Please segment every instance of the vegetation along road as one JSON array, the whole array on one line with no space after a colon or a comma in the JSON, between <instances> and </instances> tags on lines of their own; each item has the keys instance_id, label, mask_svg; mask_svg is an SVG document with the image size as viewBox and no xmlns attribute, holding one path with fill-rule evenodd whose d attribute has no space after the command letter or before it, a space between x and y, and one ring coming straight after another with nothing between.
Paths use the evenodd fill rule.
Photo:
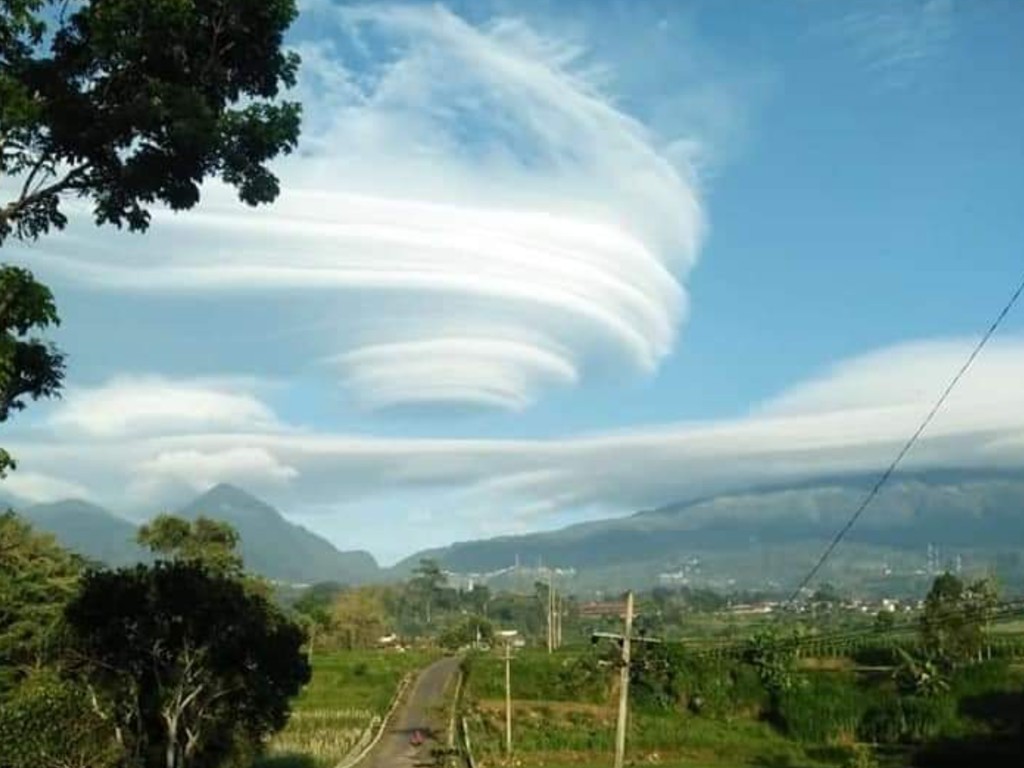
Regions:
<instances>
[{"instance_id":1,"label":"vegetation along road","mask_svg":"<svg viewBox=\"0 0 1024 768\"><path fill-rule=\"evenodd\" d=\"M446 688L458 669L458 659L450 657L435 662L420 673L402 704L398 708L387 727L387 731L365 760L360 763L360 768L402 768L430 762L429 753L432 744L444 732L444 723L436 722L438 718L438 705L442 702ZM412 743L416 730L423 734L425 741L419 745Z\"/></svg>"}]
</instances>

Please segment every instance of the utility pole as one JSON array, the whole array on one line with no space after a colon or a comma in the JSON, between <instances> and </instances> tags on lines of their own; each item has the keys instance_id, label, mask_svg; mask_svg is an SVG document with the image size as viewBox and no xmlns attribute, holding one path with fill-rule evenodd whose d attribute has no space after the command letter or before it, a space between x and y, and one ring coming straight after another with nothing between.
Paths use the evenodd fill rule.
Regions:
<instances>
[{"instance_id":1,"label":"utility pole","mask_svg":"<svg viewBox=\"0 0 1024 768\"><path fill-rule=\"evenodd\" d=\"M620 692L616 734L614 768L622 768L624 763L625 742L628 708L628 693L630 680L631 640L634 604L634 597L632 591L628 591L626 599L625 624L622 645L620 676Z\"/></svg>"},{"instance_id":2,"label":"utility pole","mask_svg":"<svg viewBox=\"0 0 1024 768\"><path fill-rule=\"evenodd\" d=\"M510 759L512 752L512 715L511 692L511 639L506 639L505 646L505 682L506 704L506 754Z\"/></svg>"},{"instance_id":3,"label":"utility pole","mask_svg":"<svg viewBox=\"0 0 1024 768\"><path fill-rule=\"evenodd\" d=\"M634 616L634 597L631 591L626 594L625 617L625 630L623 635L604 632L592 632L591 641L595 643L602 639L614 641L620 645L620 693L615 746L615 768L622 768L624 761L626 730L628 711L628 693L630 681L632 643L641 643L658 644L662 642L660 639L646 636L632 637L632 628Z\"/></svg>"},{"instance_id":4,"label":"utility pole","mask_svg":"<svg viewBox=\"0 0 1024 768\"><path fill-rule=\"evenodd\" d=\"M565 601L562 598L561 593L555 595L555 648L562 648L562 607Z\"/></svg>"},{"instance_id":5,"label":"utility pole","mask_svg":"<svg viewBox=\"0 0 1024 768\"><path fill-rule=\"evenodd\" d=\"M547 607L547 649L549 654L553 652L554 646L554 600L553 571L549 569L548 574Z\"/></svg>"},{"instance_id":6,"label":"utility pole","mask_svg":"<svg viewBox=\"0 0 1024 768\"><path fill-rule=\"evenodd\" d=\"M499 636L503 638L505 645L504 659L505 663L505 698L506 708L505 747L506 755L510 758L512 751L512 708L511 685L511 669L512 647L513 639L519 634L514 630L498 631Z\"/></svg>"}]
</instances>

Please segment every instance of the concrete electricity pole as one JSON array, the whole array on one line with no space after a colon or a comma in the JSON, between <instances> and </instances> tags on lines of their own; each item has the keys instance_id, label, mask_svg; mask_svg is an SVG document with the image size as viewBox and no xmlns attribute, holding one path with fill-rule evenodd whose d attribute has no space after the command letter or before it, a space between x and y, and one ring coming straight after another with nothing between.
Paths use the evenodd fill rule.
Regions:
<instances>
[{"instance_id":1,"label":"concrete electricity pole","mask_svg":"<svg viewBox=\"0 0 1024 768\"><path fill-rule=\"evenodd\" d=\"M511 686L511 671L512 643L517 634L516 630L500 631L498 635L504 639L505 649L504 659L505 663L505 682L506 716L505 743L506 755L510 757L512 752L512 709Z\"/></svg>"},{"instance_id":2,"label":"concrete electricity pole","mask_svg":"<svg viewBox=\"0 0 1024 768\"><path fill-rule=\"evenodd\" d=\"M561 595L559 605L558 632L558 636L559 648L563 643L563 625L566 612L565 600L564 595Z\"/></svg>"},{"instance_id":3,"label":"concrete electricity pole","mask_svg":"<svg viewBox=\"0 0 1024 768\"><path fill-rule=\"evenodd\" d=\"M615 768L622 768L624 761L626 730L628 715L628 697L631 668L631 647L633 642L658 644L662 641L657 638L643 637L632 637L632 628L634 616L634 597L631 590L626 597L624 635L618 635L613 633L593 632L590 639L595 643L600 639L608 639L618 642L621 648L620 665L620 693L615 745Z\"/></svg>"},{"instance_id":4,"label":"concrete electricity pole","mask_svg":"<svg viewBox=\"0 0 1024 768\"><path fill-rule=\"evenodd\" d=\"M620 676L620 693L615 746L615 755L614 768L622 768L624 761L625 742L628 710L628 695L630 679L631 645L631 639L634 605L634 597L632 591L628 591L626 599L625 624L622 645Z\"/></svg>"},{"instance_id":5,"label":"concrete electricity pole","mask_svg":"<svg viewBox=\"0 0 1024 768\"><path fill-rule=\"evenodd\" d=\"M512 750L512 716L511 693L511 644L510 640L506 640L505 647L505 682L506 704L506 755L511 758Z\"/></svg>"},{"instance_id":6,"label":"concrete electricity pole","mask_svg":"<svg viewBox=\"0 0 1024 768\"><path fill-rule=\"evenodd\" d=\"M549 569L548 574L547 607L547 649L549 654L553 652L554 646L554 598L553 571Z\"/></svg>"}]
</instances>

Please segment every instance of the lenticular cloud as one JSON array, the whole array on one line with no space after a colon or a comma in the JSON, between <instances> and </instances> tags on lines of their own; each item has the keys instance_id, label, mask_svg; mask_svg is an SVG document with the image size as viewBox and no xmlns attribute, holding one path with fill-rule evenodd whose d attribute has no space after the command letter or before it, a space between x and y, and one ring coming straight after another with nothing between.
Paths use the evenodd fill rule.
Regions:
<instances>
[{"instance_id":1,"label":"lenticular cloud","mask_svg":"<svg viewBox=\"0 0 1024 768\"><path fill-rule=\"evenodd\" d=\"M359 402L370 408L437 403L522 409L553 387L574 385L598 370L652 371L671 350L686 306L682 283L694 262L701 234L701 211L690 170L666 159L657 140L641 123L619 110L587 71L584 50L542 37L523 23L507 20L476 27L440 7L341 9L313 3L302 23L318 31L298 44L304 61L300 89L305 118L302 146L279 167L284 193L270 212L243 210L223 190L211 189L201 210L186 217L157 216L157 225L173 231L149 266L112 261L104 249L75 248L90 260L75 267L76 276L122 289L278 292L291 300L311 293L337 295L328 333L319 328L311 347Z\"/></svg>"}]
</instances>

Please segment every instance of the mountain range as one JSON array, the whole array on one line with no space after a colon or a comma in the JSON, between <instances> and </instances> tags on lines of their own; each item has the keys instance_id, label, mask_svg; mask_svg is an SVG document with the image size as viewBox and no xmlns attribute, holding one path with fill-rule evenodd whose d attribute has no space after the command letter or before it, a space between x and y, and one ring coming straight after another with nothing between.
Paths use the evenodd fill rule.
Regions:
<instances>
[{"instance_id":1,"label":"mountain range","mask_svg":"<svg viewBox=\"0 0 1024 768\"><path fill-rule=\"evenodd\" d=\"M555 531L464 542L414 555L395 566L397 573L408 573L422 557L431 557L452 571L486 573L518 563L534 567L539 563L571 573L575 588L661 583L698 583L721 587L782 587L798 581L862 501L878 476L819 478L785 487L758 488L679 503L622 517L579 524ZM841 582L873 583L883 590L895 580L916 581L940 568L1002 569L1006 581L1024 581L1024 472L943 471L902 475L891 480L848 534L823 575Z\"/></svg>"},{"instance_id":2,"label":"mountain range","mask_svg":"<svg viewBox=\"0 0 1024 768\"><path fill-rule=\"evenodd\" d=\"M380 568L369 552L341 552L326 540L287 520L279 511L236 486L217 485L176 512L189 519L202 515L231 523L240 533L242 554L249 569L284 583L338 582L356 584L406 578L421 558L436 558L447 570L509 587L540 574L537 565L559 569L569 588L584 591L666 583L691 583L723 588L783 588L799 579L862 500L876 478L870 475L817 479L784 487L753 488L546 532L462 542L414 554L388 570ZM1024 583L1024 472L939 471L901 475L890 480L832 557L823 576L841 583L856 583L887 591L897 585L921 585L939 568L996 569L1005 583ZM135 525L103 509L80 500L26 507L20 512L38 527L54 533L63 544L91 558L116 566L147 558L134 543Z\"/></svg>"},{"instance_id":3,"label":"mountain range","mask_svg":"<svg viewBox=\"0 0 1024 768\"><path fill-rule=\"evenodd\" d=\"M381 576L378 564L369 553L362 551L340 551L327 540L288 520L273 507L235 486L220 483L173 513L189 520L201 515L230 523L240 534L240 550L247 569L273 580L293 584L308 584L325 581L356 584L377 580ZM149 554L135 543L137 525L105 509L81 500L67 500L21 508L17 511L36 527L53 534L62 545L88 558L114 567L151 559Z\"/></svg>"}]
</instances>

